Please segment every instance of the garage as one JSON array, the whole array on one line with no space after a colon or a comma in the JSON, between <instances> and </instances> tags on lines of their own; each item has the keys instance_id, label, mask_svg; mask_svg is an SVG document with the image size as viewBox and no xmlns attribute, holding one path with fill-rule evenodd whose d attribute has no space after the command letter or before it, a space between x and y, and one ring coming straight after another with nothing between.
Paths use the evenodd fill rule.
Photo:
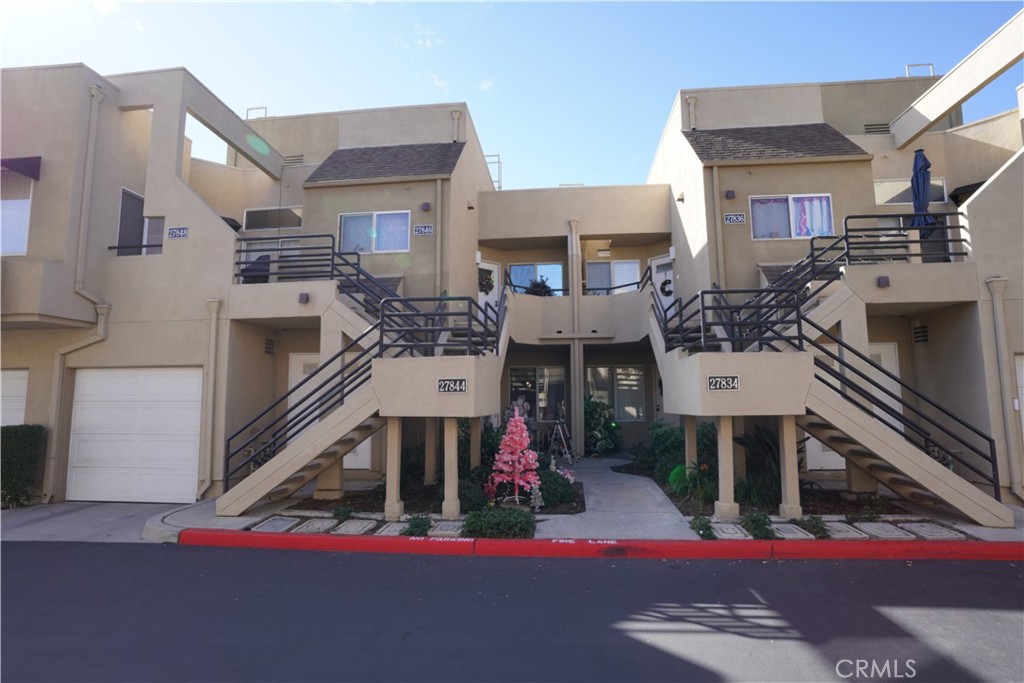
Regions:
<instances>
[{"instance_id":1,"label":"garage","mask_svg":"<svg viewBox=\"0 0 1024 683\"><path fill-rule=\"evenodd\" d=\"M116 369L81 369L76 373L70 442L67 490L67 500L98 501L190 503L196 500L199 453L202 394L202 368L120 368Z\"/></svg>"}]
</instances>

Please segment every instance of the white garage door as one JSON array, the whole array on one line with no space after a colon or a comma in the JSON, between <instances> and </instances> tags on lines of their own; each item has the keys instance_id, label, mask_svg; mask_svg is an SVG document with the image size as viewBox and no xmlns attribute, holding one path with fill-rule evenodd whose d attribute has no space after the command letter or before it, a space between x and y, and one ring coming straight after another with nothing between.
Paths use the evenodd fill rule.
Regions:
<instances>
[{"instance_id":1,"label":"white garage door","mask_svg":"<svg viewBox=\"0 0 1024 683\"><path fill-rule=\"evenodd\" d=\"M197 487L201 410L202 372L201 368L135 368L131 369L85 369L77 371L70 442L67 494L68 500L194 503Z\"/></svg>"}]
</instances>

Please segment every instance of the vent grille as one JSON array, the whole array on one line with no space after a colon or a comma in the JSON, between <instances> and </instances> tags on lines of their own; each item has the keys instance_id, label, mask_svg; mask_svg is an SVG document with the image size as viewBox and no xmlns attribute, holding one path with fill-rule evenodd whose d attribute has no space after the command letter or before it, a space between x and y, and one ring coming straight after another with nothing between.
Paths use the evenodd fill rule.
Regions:
<instances>
[{"instance_id":1,"label":"vent grille","mask_svg":"<svg viewBox=\"0 0 1024 683\"><path fill-rule=\"evenodd\" d=\"M287 166L302 165L304 162L304 154L300 154L296 155L288 155L284 156L284 165Z\"/></svg>"},{"instance_id":2,"label":"vent grille","mask_svg":"<svg viewBox=\"0 0 1024 683\"><path fill-rule=\"evenodd\" d=\"M880 134L890 134L889 123L869 123L864 125L864 133L869 135Z\"/></svg>"},{"instance_id":3,"label":"vent grille","mask_svg":"<svg viewBox=\"0 0 1024 683\"><path fill-rule=\"evenodd\" d=\"M269 338L265 338L264 347L265 354L270 355L274 355L276 350L276 340Z\"/></svg>"}]
</instances>

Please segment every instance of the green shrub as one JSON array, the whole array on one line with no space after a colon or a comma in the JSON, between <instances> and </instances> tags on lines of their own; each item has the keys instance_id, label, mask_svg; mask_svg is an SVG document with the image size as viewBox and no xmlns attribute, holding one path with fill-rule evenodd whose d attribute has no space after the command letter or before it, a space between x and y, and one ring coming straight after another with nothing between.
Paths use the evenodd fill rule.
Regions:
<instances>
[{"instance_id":1,"label":"green shrub","mask_svg":"<svg viewBox=\"0 0 1024 683\"><path fill-rule=\"evenodd\" d=\"M541 482L540 488L543 498L545 507L551 507L566 503L572 502L574 496L571 483L557 472L549 470L538 470Z\"/></svg>"},{"instance_id":2,"label":"green shrub","mask_svg":"<svg viewBox=\"0 0 1024 683\"><path fill-rule=\"evenodd\" d=\"M587 396L584 402L584 441L585 455L595 454L600 455L618 450L621 446L621 437L610 406L603 402L595 399L591 396Z\"/></svg>"},{"instance_id":3,"label":"green shrub","mask_svg":"<svg viewBox=\"0 0 1024 683\"><path fill-rule=\"evenodd\" d=\"M770 518L765 513L758 511L750 511L741 516L740 524L753 538L763 540L776 540L779 538L771 526Z\"/></svg>"},{"instance_id":4,"label":"green shrub","mask_svg":"<svg viewBox=\"0 0 1024 683\"><path fill-rule=\"evenodd\" d=\"M671 472L676 466L685 462L685 436L683 427L658 421L651 424L648 430L652 449L655 455L654 479L660 483L666 483Z\"/></svg>"},{"instance_id":5,"label":"green shrub","mask_svg":"<svg viewBox=\"0 0 1024 683\"><path fill-rule=\"evenodd\" d=\"M656 464L656 457L654 451L647 442L639 442L630 447L630 453L634 468L642 472L653 472Z\"/></svg>"},{"instance_id":6,"label":"green shrub","mask_svg":"<svg viewBox=\"0 0 1024 683\"><path fill-rule=\"evenodd\" d=\"M668 479L668 489L677 495L683 495L689 491L689 484L688 469L685 464L679 464L674 467L670 473Z\"/></svg>"},{"instance_id":7,"label":"green shrub","mask_svg":"<svg viewBox=\"0 0 1024 683\"><path fill-rule=\"evenodd\" d=\"M427 535L431 526L431 520L428 516L422 515L417 515L409 518L407 526L401 531L401 535L408 536L415 536L422 537Z\"/></svg>"},{"instance_id":8,"label":"green shrub","mask_svg":"<svg viewBox=\"0 0 1024 683\"><path fill-rule=\"evenodd\" d=\"M691 528L695 531L702 540L713 540L717 539L717 536L712 528L710 518L703 516L695 516L690 523Z\"/></svg>"},{"instance_id":9,"label":"green shrub","mask_svg":"<svg viewBox=\"0 0 1024 683\"><path fill-rule=\"evenodd\" d=\"M34 487L38 484L45 441L45 428L41 425L7 425L0 430L0 442L2 446L0 453L0 501L7 506L22 506L29 501Z\"/></svg>"},{"instance_id":10,"label":"green shrub","mask_svg":"<svg viewBox=\"0 0 1024 683\"><path fill-rule=\"evenodd\" d=\"M478 482L473 478L464 478L459 480L458 487L458 495L460 506L460 512L466 513L483 509L487 506L487 499L482 488L482 483ZM434 507L436 513L441 511L445 495L443 482L439 485Z\"/></svg>"},{"instance_id":11,"label":"green shrub","mask_svg":"<svg viewBox=\"0 0 1024 683\"><path fill-rule=\"evenodd\" d=\"M697 461L698 465L708 465L708 472L713 472L717 477L718 445L717 428L714 422L704 422L697 425Z\"/></svg>"},{"instance_id":12,"label":"green shrub","mask_svg":"<svg viewBox=\"0 0 1024 683\"><path fill-rule=\"evenodd\" d=\"M812 515L804 518L790 520L790 522L810 533L819 539L827 539L831 537L829 532L824 522L820 516L816 515Z\"/></svg>"},{"instance_id":13,"label":"green shrub","mask_svg":"<svg viewBox=\"0 0 1024 683\"><path fill-rule=\"evenodd\" d=\"M349 519L354 511L353 508L346 506L337 506L333 508L332 513L335 519L340 523L344 522Z\"/></svg>"},{"instance_id":14,"label":"green shrub","mask_svg":"<svg viewBox=\"0 0 1024 683\"><path fill-rule=\"evenodd\" d=\"M517 508L508 508L494 507L468 513L462 533L463 537L486 538L532 538L536 527L536 521L532 512Z\"/></svg>"}]
</instances>

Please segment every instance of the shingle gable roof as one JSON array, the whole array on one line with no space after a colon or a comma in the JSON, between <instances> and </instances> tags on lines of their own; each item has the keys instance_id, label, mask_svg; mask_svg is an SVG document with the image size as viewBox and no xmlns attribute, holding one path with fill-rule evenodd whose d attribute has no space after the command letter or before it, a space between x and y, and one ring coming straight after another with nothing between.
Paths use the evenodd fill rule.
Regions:
<instances>
[{"instance_id":1,"label":"shingle gable roof","mask_svg":"<svg viewBox=\"0 0 1024 683\"><path fill-rule=\"evenodd\" d=\"M332 153L307 179L309 183L395 177L451 175L465 145L464 141L449 143L430 143L339 149Z\"/></svg>"},{"instance_id":2,"label":"shingle gable roof","mask_svg":"<svg viewBox=\"0 0 1024 683\"><path fill-rule=\"evenodd\" d=\"M821 123L777 126L684 131L684 136L702 161L752 161L798 159L844 156L867 156L866 152L830 125Z\"/></svg>"}]
</instances>

